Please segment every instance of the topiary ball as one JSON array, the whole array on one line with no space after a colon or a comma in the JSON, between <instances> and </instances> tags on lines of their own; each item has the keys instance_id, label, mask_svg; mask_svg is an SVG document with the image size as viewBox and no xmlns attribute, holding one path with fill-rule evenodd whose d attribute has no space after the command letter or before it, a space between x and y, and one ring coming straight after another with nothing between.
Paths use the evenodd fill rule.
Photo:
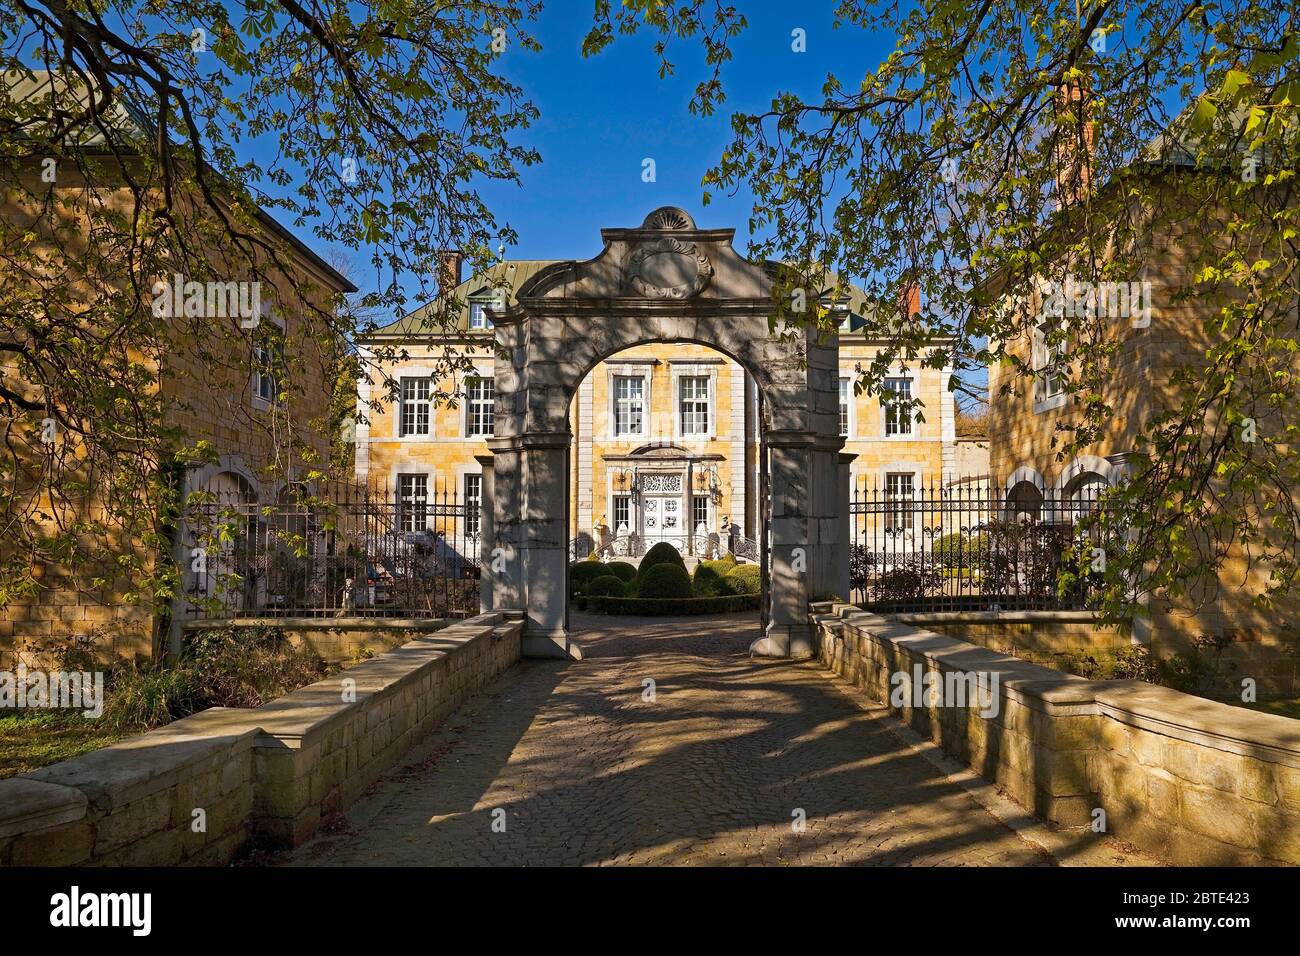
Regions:
<instances>
[{"instance_id":1,"label":"topiary ball","mask_svg":"<svg viewBox=\"0 0 1300 956\"><path fill-rule=\"evenodd\" d=\"M683 566L668 562L664 562L653 566L647 570L643 568L643 572L640 577L639 594L640 598L688 598L692 596L692 587L690 577Z\"/></svg>"},{"instance_id":2,"label":"topiary ball","mask_svg":"<svg viewBox=\"0 0 1300 956\"><path fill-rule=\"evenodd\" d=\"M617 597L625 596L626 590L624 582L616 576L607 574L597 577L586 586L585 596L590 597L610 596Z\"/></svg>"},{"instance_id":3,"label":"topiary ball","mask_svg":"<svg viewBox=\"0 0 1300 956\"><path fill-rule=\"evenodd\" d=\"M735 594L758 594L761 589L761 569L756 565L738 565L723 578L724 593Z\"/></svg>"},{"instance_id":4,"label":"topiary ball","mask_svg":"<svg viewBox=\"0 0 1300 956\"><path fill-rule=\"evenodd\" d=\"M575 595L586 593L586 588L597 578L608 574L606 566L598 562L591 562L583 560L570 564L569 577L570 592Z\"/></svg>"},{"instance_id":5,"label":"topiary ball","mask_svg":"<svg viewBox=\"0 0 1300 956\"><path fill-rule=\"evenodd\" d=\"M695 569L693 580L693 589L696 597L713 597L723 594L723 575L712 562L701 562Z\"/></svg>"},{"instance_id":6,"label":"topiary ball","mask_svg":"<svg viewBox=\"0 0 1300 956\"><path fill-rule=\"evenodd\" d=\"M666 563L674 564L684 571L685 567L683 559L677 549L667 542L659 542L650 548L646 554L641 560L638 572L641 577L651 568Z\"/></svg>"},{"instance_id":7,"label":"topiary ball","mask_svg":"<svg viewBox=\"0 0 1300 956\"><path fill-rule=\"evenodd\" d=\"M622 582L629 582L635 578L637 574L637 567L628 562L619 561L615 561L604 565L606 573L607 573L619 578Z\"/></svg>"}]
</instances>

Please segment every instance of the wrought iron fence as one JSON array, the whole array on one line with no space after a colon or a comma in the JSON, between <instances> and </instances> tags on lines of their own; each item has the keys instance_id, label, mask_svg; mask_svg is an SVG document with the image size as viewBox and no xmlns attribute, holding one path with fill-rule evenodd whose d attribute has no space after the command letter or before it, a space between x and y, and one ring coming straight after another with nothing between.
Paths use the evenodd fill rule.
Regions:
<instances>
[{"instance_id":1,"label":"wrought iron fence","mask_svg":"<svg viewBox=\"0 0 1300 956\"><path fill-rule=\"evenodd\" d=\"M855 489L849 506L854 536L850 553L851 601L889 612L940 610L1060 610L1089 608L1101 578L1089 565L1079 574L1080 556L1092 556L1101 543L1084 518L1100 506L1104 483L1084 481L1060 491L1022 484L1009 489L989 477L954 482L920 481L911 473L887 475L885 484Z\"/></svg>"},{"instance_id":2,"label":"wrought iron fence","mask_svg":"<svg viewBox=\"0 0 1300 956\"><path fill-rule=\"evenodd\" d=\"M332 482L290 485L272 501L257 501L245 490L225 485L193 492L186 504L181 536L186 616L193 618L228 618L238 616L468 616L479 612L479 500L464 501L449 487L406 484L399 488Z\"/></svg>"},{"instance_id":3,"label":"wrought iron fence","mask_svg":"<svg viewBox=\"0 0 1300 956\"><path fill-rule=\"evenodd\" d=\"M742 559L757 561L757 546L755 542L740 535L716 532L683 534L662 539L676 548L682 554L708 559L721 557L729 552ZM568 552L570 561L583 560L593 553L602 561L633 559L640 559L657 542L636 534L616 535L599 542L591 535L583 534L569 540Z\"/></svg>"}]
</instances>

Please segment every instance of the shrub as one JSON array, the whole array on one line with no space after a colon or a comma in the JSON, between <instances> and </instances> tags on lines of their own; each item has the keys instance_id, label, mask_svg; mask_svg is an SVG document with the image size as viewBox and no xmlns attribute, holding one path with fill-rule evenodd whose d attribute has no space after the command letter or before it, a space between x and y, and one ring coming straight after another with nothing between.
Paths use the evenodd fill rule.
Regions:
<instances>
[{"instance_id":1,"label":"shrub","mask_svg":"<svg viewBox=\"0 0 1300 956\"><path fill-rule=\"evenodd\" d=\"M659 542L650 548L646 554L641 560L637 576L643 580L645 575L651 568L664 564L672 564L680 568L685 572L685 564L679 552L670 544L666 542Z\"/></svg>"},{"instance_id":2,"label":"shrub","mask_svg":"<svg viewBox=\"0 0 1300 956\"><path fill-rule=\"evenodd\" d=\"M875 565L875 557L869 549L863 544L853 544L849 550L850 574L850 590L864 592L868 585L868 578Z\"/></svg>"},{"instance_id":3,"label":"shrub","mask_svg":"<svg viewBox=\"0 0 1300 956\"><path fill-rule=\"evenodd\" d=\"M118 729L149 729L213 706L253 708L327 676L330 667L312 650L291 643L278 628L241 628L226 626L195 631L173 666L159 661L140 667L128 663L116 667L108 674L105 713L105 725Z\"/></svg>"},{"instance_id":4,"label":"shrub","mask_svg":"<svg viewBox=\"0 0 1300 956\"><path fill-rule=\"evenodd\" d=\"M625 583L632 581L637 575L637 568L630 563L621 561L614 561L604 565L606 572L615 576Z\"/></svg>"},{"instance_id":5,"label":"shrub","mask_svg":"<svg viewBox=\"0 0 1300 956\"><path fill-rule=\"evenodd\" d=\"M329 667L322 658L309 648L291 643L278 628L224 627L198 631L182 655L180 666L194 670L203 683L205 691L202 706L257 707L298 688L322 679L328 675Z\"/></svg>"},{"instance_id":6,"label":"shrub","mask_svg":"<svg viewBox=\"0 0 1300 956\"><path fill-rule=\"evenodd\" d=\"M941 571L917 556L902 561L880 574L871 587L873 599L878 602L901 601L909 601L918 599L938 590L941 584Z\"/></svg>"},{"instance_id":7,"label":"shrub","mask_svg":"<svg viewBox=\"0 0 1300 956\"><path fill-rule=\"evenodd\" d=\"M696 597L714 597L723 594L723 579L726 572L718 569L716 565L722 562L702 562L696 567L693 578L693 590Z\"/></svg>"},{"instance_id":8,"label":"shrub","mask_svg":"<svg viewBox=\"0 0 1300 956\"><path fill-rule=\"evenodd\" d=\"M198 675L193 669L182 666L171 667L159 661L140 667L126 663L108 674L103 718L106 726L120 731L155 728L201 710L202 689L198 686Z\"/></svg>"},{"instance_id":9,"label":"shrub","mask_svg":"<svg viewBox=\"0 0 1300 956\"><path fill-rule=\"evenodd\" d=\"M759 594L761 590L761 568L757 565L737 565L723 577L723 593L734 595Z\"/></svg>"},{"instance_id":10,"label":"shrub","mask_svg":"<svg viewBox=\"0 0 1300 956\"><path fill-rule=\"evenodd\" d=\"M688 598L692 596L691 580L684 567L669 561L655 565L648 569L642 566L637 594L643 598Z\"/></svg>"},{"instance_id":11,"label":"shrub","mask_svg":"<svg viewBox=\"0 0 1300 956\"><path fill-rule=\"evenodd\" d=\"M587 597L608 596L623 597L626 592L625 583L616 576L607 574L596 578L588 584L585 593Z\"/></svg>"},{"instance_id":12,"label":"shrub","mask_svg":"<svg viewBox=\"0 0 1300 956\"><path fill-rule=\"evenodd\" d=\"M1160 684L1159 665L1145 647L1118 648L1113 654L1097 656L1087 652L1075 650L1063 652L1056 656L1055 666L1063 671L1092 680L1138 680Z\"/></svg>"},{"instance_id":13,"label":"shrub","mask_svg":"<svg viewBox=\"0 0 1300 956\"><path fill-rule=\"evenodd\" d=\"M967 563L966 558L968 543L966 537L960 531L936 538L932 547L932 557L934 561L945 567L953 567Z\"/></svg>"},{"instance_id":14,"label":"shrub","mask_svg":"<svg viewBox=\"0 0 1300 956\"><path fill-rule=\"evenodd\" d=\"M731 613L756 610L759 605L759 596L755 594L743 594L712 597L666 598L612 597L592 597L585 599L587 610L601 613L646 616L665 616Z\"/></svg>"},{"instance_id":15,"label":"shrub","mask_svg":"<svg viewBox=\"0 0 1300 956\"><path fill-rule=\"evenodd\" d=\"M583 560L570 565L569 585L571 595L578 595L583 593L593 580L609 573L604 565L598 561L594 562Z\"/></svg>"}]
</instances>

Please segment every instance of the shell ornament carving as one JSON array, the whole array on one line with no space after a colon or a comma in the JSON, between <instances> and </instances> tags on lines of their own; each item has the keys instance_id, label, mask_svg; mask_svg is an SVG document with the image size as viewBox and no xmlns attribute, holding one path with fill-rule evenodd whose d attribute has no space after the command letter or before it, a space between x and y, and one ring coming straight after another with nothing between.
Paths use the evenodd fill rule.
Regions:
<instances>
[{"instance_id":1,"label":"shell ornament carving","mask_svg":"<svg viewBox=\"0 0 1300 956\"><path fill-rule=\"evenodd\" d=\"M642 228L665 231L682 230L689 230L694 228L694 224L690 217L682 210L675 207L663 207L651 213L644 222Z\"/></svg>"},{"instance_id":2,"label":"shell ornament carving","mask_svg":"<svg viewBox=\"0 0 1300 956\"><path fill-rule=\"evenodd\" d=\"M706 287L713 276L714 270L709 258L701 252L695 243L688 243L672 237L666 237L640 246L631 255L628 269L630 286L637 295L648 298L683 299L696 295Z\"/></svg>"}]
</instances>

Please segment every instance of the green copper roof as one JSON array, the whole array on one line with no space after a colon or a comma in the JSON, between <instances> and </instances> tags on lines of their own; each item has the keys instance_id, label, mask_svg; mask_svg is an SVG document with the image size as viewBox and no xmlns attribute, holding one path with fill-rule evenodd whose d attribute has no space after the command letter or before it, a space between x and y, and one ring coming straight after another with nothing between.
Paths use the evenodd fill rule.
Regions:
<instances>
[{"instance_id":1,"label":"green copper roof","mask_svg":"<svg viewBox=\"0 0 1300 956\"><path fill-rule=\"evenodd\" d=\"M536 273L563 260L504 260L462 282L453 290L460 303L455 329L468 332L469 308L470 299L489 298L498 287L507 290L509 303L515 303L515 292ZM437 319L437 301L423 305L399 319L376 330L375 335L390 336L427 335L444 332Z\"/></svg>"}]
</instances>

